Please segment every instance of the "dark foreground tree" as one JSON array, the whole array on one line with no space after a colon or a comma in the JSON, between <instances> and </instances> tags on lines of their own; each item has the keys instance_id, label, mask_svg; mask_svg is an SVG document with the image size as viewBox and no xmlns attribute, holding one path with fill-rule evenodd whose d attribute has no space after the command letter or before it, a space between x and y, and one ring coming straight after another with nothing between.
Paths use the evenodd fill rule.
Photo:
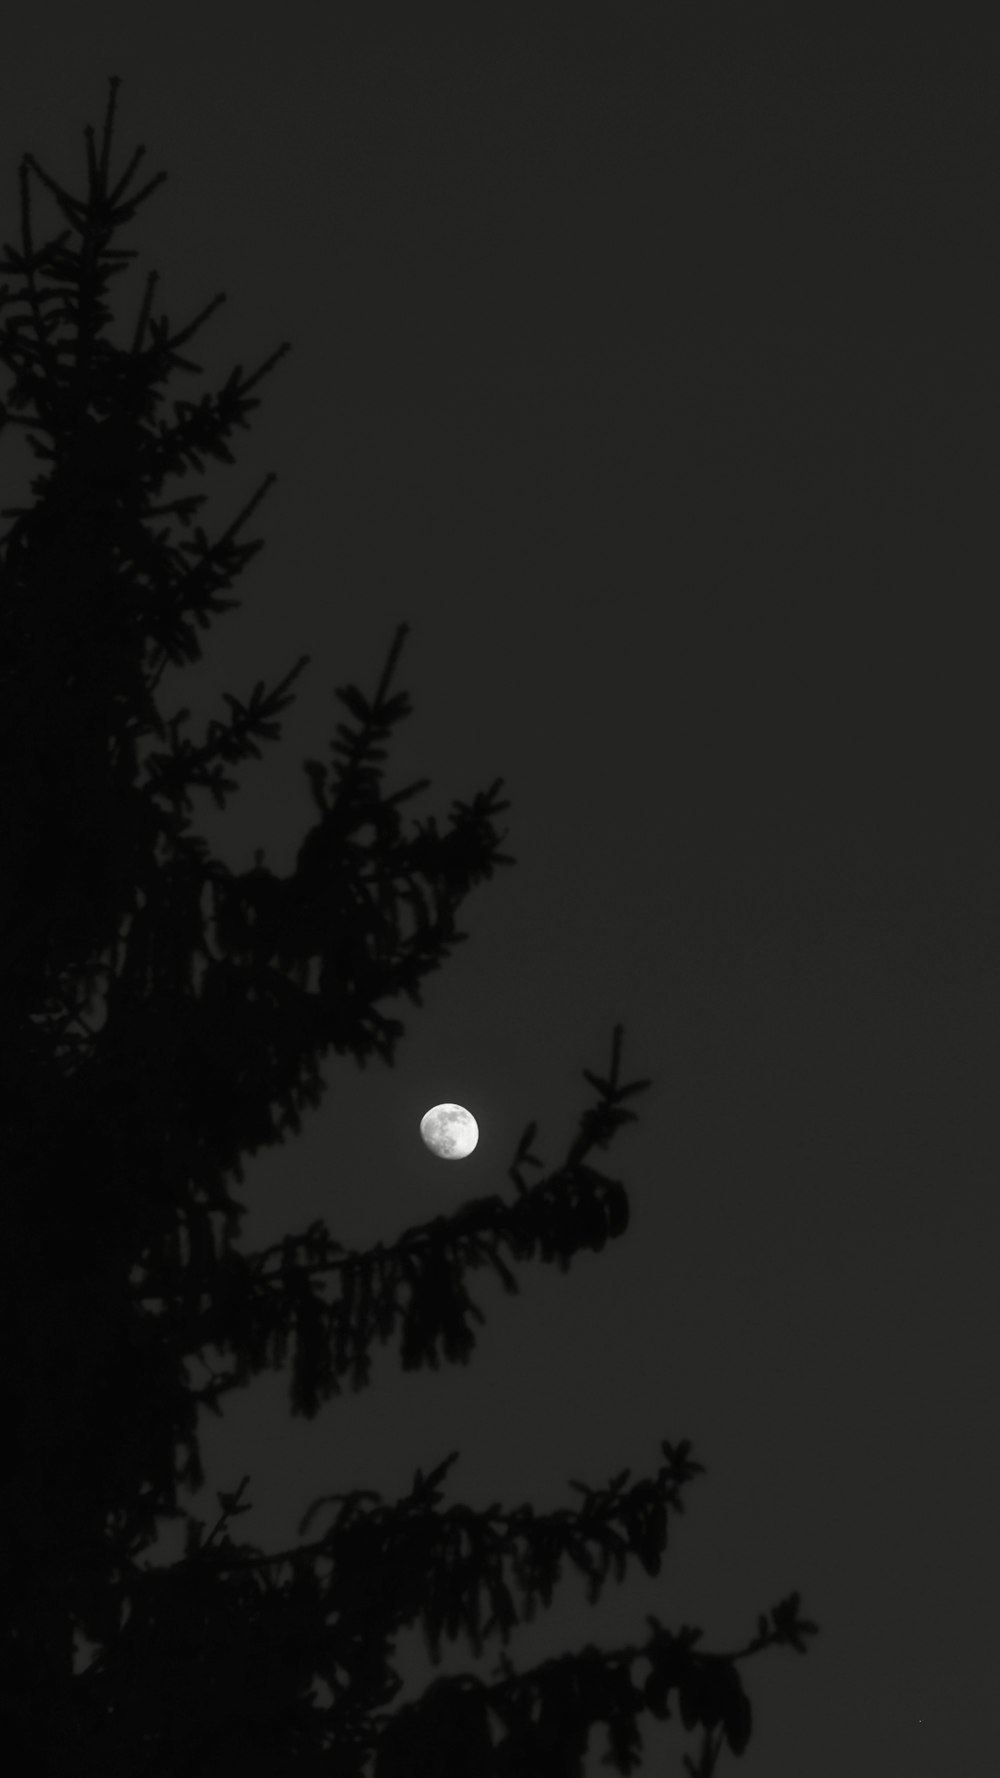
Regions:
<instances>
[{"instance_id":1,"label":"dark foreground tree","mask_svg":"<svg viewBox=\"0 0 1000 1778\"><path fill-rule=\"evenodd\" d=\"M583 1071L595 1097L561 1165L530 1186L532 1124L510 1166L514 1201L495 1195L363 1252L345 1249L320 1221L260 1253L238 1251L243 1157L284 1141L324 1092L319 1064L327 1053L391 1063L404 1026L381 1009L402 994L419 1006L422 981L464 937L455 919L469 891L510 860L494 825L502 780L437 821L404 823L400 806L426 784L385 792L386 743L410 706L392 683L407 626L399 626L373 697L347 684L329 765L306 761L318 812L290 876L227 869L189 829L193 790L225 803L232 768L274 737L304 658L268 693L261 683L194 743L180 714L165 723L153 695L165 666L199 658L198 630L235 603L219 598L261 544L235 541L270 479L215 544L201 531L175 544L167 520L188 528L203 496L163 498L164 482L218 457L255 404L249 393L285 352L163 420L158 387L187 362L179 351L223 298L178 333L152 315L151 276L128 349L108 339L107 284L135 255L111 242L164 175L127 197L143 149L114 182L109 161L117 83L113 80L99 154L88 128L88 194L75 199L27 156L21 170L22 250L5 247L0 354L12 375L0 427L20 426L43 469L0 544L0 1135L7 1242L2 1370L0 1745L33 1773L362 1778L554 1778L582 1773L590 1727L603 1724L616 1770L637 1769L643 1712L677 1716L699 1740L697 1772L711 1773L723 1746L741 1753L752 1729L741 1664L772 1644L806 1646L794 1593L761 1618L741 1650L707 1652L697 1630L651 1624L643 1646L571 1654L518 1674L502 1656L493 1679L439 1678L416 1703L395 1709L394 1636L419 1621L436 1661L443 1636L482 1647L549 1602L566 1557L588 1576L592 1601L635 1560L655 1576L685 1484L700 1470L686 1443L666 1444L654 1476L587 1489L580 1510L441 1508L441 1485L457 1451L393 1505L365 1489L314 1504L335 1509L317 1540L268 1556L233 1537L247 1477L210 1531L178 1507L178 1485L202 1485L196 1416L267 1368L290 1366L291 1411L312 1417L345 1385L366 1386L373 1342L398 1339L404 1369L469 1362L482 1314L467 1289L470 1270L487 1265L516 1293L514 1268L532 1259L567 1266L627 1231L627 1193L593 1166L648 1082L621 1083L619 1026L606 1076ZM32 241L29 171L48 189L69 226L39 250ZM165 1518L186 1518L186 1554L170 1567L142 1562ZM209 1353L210 1382L193 1387L187 1365Z\"/></svg>"}]
</instances>

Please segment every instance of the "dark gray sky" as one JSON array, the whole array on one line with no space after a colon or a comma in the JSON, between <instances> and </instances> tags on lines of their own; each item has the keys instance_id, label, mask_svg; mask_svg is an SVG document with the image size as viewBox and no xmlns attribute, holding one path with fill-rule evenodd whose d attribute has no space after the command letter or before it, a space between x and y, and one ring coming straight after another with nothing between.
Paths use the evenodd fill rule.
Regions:
<instances>
[{"instance_id":1,"label":"dark gray sky","mask_svg":"<svg viewBox=\"0 0 1000 1778\"><path fill-rule=\"evenodd\" d=\"M299 1140L248 1167L246 1239L255 1246L322 1215L342 1240L367 1246L466 1198L500 1190L522 1126L539 1118L538 1152L558 1163L621 1018L627 1071L655 1082L607 1163L632 1199L628 1236L570 1271L525 1267L518 1299L478 1285L489 1320L469 1369L403 1377L391 1347L375 1361L373 1388L293 1423L284 1382L259 1383L204 1429L210 1482L194 1506L214 1523L213 1488L252 1474L248 1538L278 1549L316 1494L365 1484L392 1498L458 1445L446 1499L576 1506L567 1482L655 1471L661 1438L689 1437L706 1468L659 1579L632 1582L591 1610L572 1578L552 1612L511 1643L518 1666L582 1642L642 1641L645 1612L703 1625L707 1647L738 1644L764 1608L795 1587L823 1630L806 1659L775 1653L747 1672L757 1716L746 1778L982 1770L996 1702L998 873L993 604L997 386L996 41L961 19L767 4L389 8L291 4L251 24L243 6L174 4L168 24L124 0L85 9L62 3L6 21L0 117L2 240L18 240L17 165L25 149L74 191L83 188L83 125L102 120L108 74L121 74L116 165L146 143L145 175L170 174L127 236L141 267L121 280L119 340L129 337L146 269L161 271L156 307L179 326L222 289L229 301L191 348L213 386L291 339L233 469L211 472L208 530L220 531L270 468L280 480L248 530L268 544L236 587L246 610L219 620L198 669L164 683L163 708L223 715L220 697L313 656L283 738L220 819L206 800L202 829L235 867L263 843L273 868L290 868L311 807L300 759L325 754L338 682L373 684L396 623L413 624L399 676L417 706L392 764L393 787L430 774L421 814L505 777L516 866L470 902L469 941L430 985L392 1072L329 1067L329 1095ZM461 1168L432 1163L417 1143L418 1116L441 1097L474 1109L482 1141ZM11 505L24 480L7 438L0 459ZM430 1671L416 1641L402 1658L413 1690ZM645 1774L675 1740L650 1726ZM206 382L178 378L169 397L196 395ZM36 237L62 225L42 204ZM456 1646L443 1670L474 1666Z\"/></svg>"}]
</instances>

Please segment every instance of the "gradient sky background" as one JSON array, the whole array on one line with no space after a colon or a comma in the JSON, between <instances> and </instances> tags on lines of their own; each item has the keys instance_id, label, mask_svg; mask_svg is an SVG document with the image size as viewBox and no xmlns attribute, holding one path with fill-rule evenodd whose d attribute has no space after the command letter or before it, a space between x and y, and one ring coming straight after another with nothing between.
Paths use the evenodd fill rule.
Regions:
<instances>
[{"instance_id":1,"label":"gradient sky background","mask_svg":"<svg viewBox=\"0 0 1000 1778\"><path fill-rule=\"evenodd\" d=\"M631 1194L629 1234L570 1271L524 1266L518 1299L477 1282L488 1321L469 1369L402 1376L393 1347L377 1355L372 1389L292 1422L282 1380L259 1382L204 1428L209 1483L193 1506L214 1523L214 1493L249 1472L254 1510L235 1529L268 1550L288 1546L315 1495L362 1484L393 1498L458 1445L445 1500L577 1506L566 1482L654 1472L661 1438L689 1437L705 1465L659 1579L637 1578L590 1609L574 1574L550 1614L512 1639L519 1667L571 1646L644 1640L644 1612L704 1626L706 1647L736 1646L792 1587L823 1628L806 1659L779 1651L746 1669L757 1717L746 1778L982 1771L996 1708L998 874L994 651L988 629L995 563L998 268L995 39L955 13L756 4L398 8L292 3L254 16L235 4L62 4L5 19L0 94L0 239L19 242L17 167L23 151L82 192L85 123L101 124L110 73L121 74L115 167L146 143L143 177L170 175L123 238L141 257L119 284L118 340L129 338L147 270L161 272L155 309L181 326L222 289L229 300L190 348L206 376L175 379L167 398L192 397L291 340L232 469L212 469L202 521L216 535L272 468L280 479L244 535L267 539L195 670L163 680L162 710L191 706L195 733L222 701L312 655L282 737L220 818L206 797L200 827L230 864L290 869L312 808L300 760L325 754L345 679L372 689L396 623L412 623L398 678L416 705L390 766L391 787L430 775L420 814L506 779L511 869L468 903L469 941L430 983L392 1071L329 1065L330 1094L298 1140L247 1167L245 1238L254 1247L322 1215L341 1239L366 1247L469 1197L501 1191L520 1130L538 1117L537 1152L555 1166L589 1097L579 1070L606 1063L614 1021L625 1021L625 1073L654 1079L606 1164ZM431 1161L416 1139L419 1114L443 1097L475 1110L482 1141L460 1169ZM7 435L0 446L6 506L22 496L24 465ZM418 1638L405 1640L406 1697L432 1676ZM678 1741L644 1717L650 1776ZM47 199L34 213L38 240L63 226ZM475 1668L459 1644L441 1670Z\"/></svg>"}]
</instances>

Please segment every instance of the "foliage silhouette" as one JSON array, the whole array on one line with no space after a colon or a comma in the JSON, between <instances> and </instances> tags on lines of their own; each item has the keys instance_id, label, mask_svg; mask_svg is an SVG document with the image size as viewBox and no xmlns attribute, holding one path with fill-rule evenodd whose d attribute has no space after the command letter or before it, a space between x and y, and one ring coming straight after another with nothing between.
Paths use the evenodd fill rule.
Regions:
<instances>
[{"instance_id":1,"label":"foliage silhouette","mask_svg":"<svg viewBox=\"0 0 1000 1778\"><path fill-rule=\"evenodd\" d=\"M702 1732L697 1774L748 1745L752 1714L738 1666L768 1646L806 1647L797 1594L780 1602L739 1651L707 1653L696 1630L651 1624L647 1643L602 1654L591 1646L518 1675L503 1656L493 1682L444 1678L396 1712L392 1644L399 1627L421 1621L435 1662L444 1638L467 1637L477 1652L550 1599L567 1556L588 1578L591 1601L635 1559L655 1576L686 1485L701 1469L686 1443L665 1443L656 1475L629 1485L627 1469L573 1510L439 1508L453 1453L393 1506L365 1489L314 1503L334 1516L316 1540L267 1556L232 1536L248 1482L220 1497L213 1530L178 1507L177 1487L202 1485L196 1415L263 1370L289 1364L292 1412L312 1417L343 1385L366 1386L373 1343L398 1337L404 1369L470 1361L479 1311L465 1274L486 1264L516 1293L514 1266L534 1258L562 1268L627 1231L628 1195L592 1163L634 1113L625 1102L650 1084L620 1081L622 1027L616 1026L607 1074L583 1071L595 1096L561 1165L529 1186L535 1125L529 1123L510 1167L514 1202L493 1195L366 1251L346 1250L320 1222L253 1256L236 1248L243 1208L227 1184L247 1155L283 1142L324 1092L319 1062L328 1053L391 1063L405 1027L379 1004L403 995L419 1007L422 981L465 937L455 919L469 891L512 862L495 827L502 782L408 829L400 809L427 781L385 792L386 745L410 703L392 684L408 626L399 625L373 696L346 684L329 764L305 761L318 811L290 876L227 869L189 829L195 789L225 806L233 767L276 738L305 656L268 692L261 681L196 743L183 730L187 710L164 722L154 695L165 666L199 658L198 631L237 602L219 597L262 545L236 541L273 475L214 544L200 527L178 545L165 520L189 527L204 496L162 497L166 480L232 457L227 442L258 402L250 393L289 348L162 420L158 385L189 363L179 352L223 298L177 333L151 313L156 278L150 275L129 350L108 340L108 283L136 255L110 244L165 175L126 197L143 149L113 184L109 160L118 83L112 78L100 152L87 128L88 195L75 199L26 155L21 170L22 248L1 265L24 289L0 288L2 362L13 375L0 426L21 426L41 463L30 508L9 508L0 576L0 815L0 1107L10 1264L4 1301L3 1422L11 1434L2 1479L4 1621L0 1679L5 1745L29 1747L35 1773L336 1775L579 1775L592 1725L604 1724L615 1769L637 1769L644 1709ZM39 250L32 244L29 172L50 192L70 227ZM186 1555L168 1568L140 1562L165 1518L185 1519ZM193 1387L186 1364L209 1348L225 1367Z\"/></svg>"}]
</instances>

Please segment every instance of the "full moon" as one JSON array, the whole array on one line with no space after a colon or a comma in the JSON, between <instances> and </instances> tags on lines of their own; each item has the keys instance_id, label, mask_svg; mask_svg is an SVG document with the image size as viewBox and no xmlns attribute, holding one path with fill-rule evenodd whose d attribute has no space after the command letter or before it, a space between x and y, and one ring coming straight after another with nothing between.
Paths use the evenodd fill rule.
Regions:
<instances>
[{"instance_id":1,"label":"full moon","mask_svg":"<svg viewBox=\"0 0 1000 1778\"><path fill-rule=\"evenodd\" d=\"M463 1158L470 1154L477 1145L479 1134L477 1122L470 1112L457 1104L443 1103L426 1112L420 1123L420 1134L427 1148L439 1157L450 1160Z\"/></svg>"}]
</instances>

